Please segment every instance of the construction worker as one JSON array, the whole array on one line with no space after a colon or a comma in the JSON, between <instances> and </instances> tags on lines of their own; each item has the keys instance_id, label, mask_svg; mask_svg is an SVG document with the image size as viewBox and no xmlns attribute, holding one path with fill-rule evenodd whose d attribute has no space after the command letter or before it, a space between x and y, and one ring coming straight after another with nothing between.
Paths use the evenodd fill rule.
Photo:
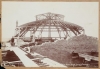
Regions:
<instances>
[{"instance_id":1,"label":"construction worker","mask_svg":"<svg viewBox=\"0 0 100 69\"><path fill-rule=\"evenodd\" d=\"M32 42L35 43L35 34L33 32L33 35Z\"/></svg>"},{"instance_id":2,"label":"construction worker","mask_svg":"<svg viewBox=\"0 0 100 69\"><path fill-rule=\"evenodd\" d=\"M14 46L14 37L12 37L11 40L11 46Z\"/></svg>"}]
</instances>

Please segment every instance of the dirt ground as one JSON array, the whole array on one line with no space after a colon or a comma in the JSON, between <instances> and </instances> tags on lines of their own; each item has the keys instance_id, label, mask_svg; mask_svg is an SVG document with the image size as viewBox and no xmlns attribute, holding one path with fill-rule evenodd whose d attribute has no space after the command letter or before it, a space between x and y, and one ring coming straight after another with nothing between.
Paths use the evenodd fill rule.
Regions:
<instances>
[{"instance_id":1,"label":"dirt ground","mask_svg":"<svg viewBox=\"0 0 100 69\"><path fill-rule=\"evenodd\" d=\"M97 38L89 36L83 35L79 35L81 36L75 36L67 40L59 40L55 42L50 42L46 43L41 46L37 48L36 52L42 55L46 56L51 59L63 64L69 64L71 59L71 52L74 51L78 53L81 53L79 52L84 53L94 51L99 51L97 50L98 48L98 43Z\"/></svg>"}]
</instances>

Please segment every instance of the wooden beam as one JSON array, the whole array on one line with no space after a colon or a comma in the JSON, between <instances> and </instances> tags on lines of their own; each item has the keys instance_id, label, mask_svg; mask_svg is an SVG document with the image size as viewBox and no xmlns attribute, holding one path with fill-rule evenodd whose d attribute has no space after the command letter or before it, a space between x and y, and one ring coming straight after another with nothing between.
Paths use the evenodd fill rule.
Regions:
<instances>
[{"instance_id":1,"label":"wooden beam","mask_svg":"<svg viewBox=\"0 0 100 69\"><path fill-rule=\"evenodd\" d=\"M46 24L46 23L45 21L42 27L43 28L38 28L41 29L40 32L41 35Z\"/></svg>"},{"instance_id":2,"label":"wooden beam","mask_svg":"<svg viewBox=\"0 0 100 69\"><path fill-rule=\"evenodd\" d=\"M55 24L57 24L54 20L53 22L54 24L57 29L60 39L61 39L61 36L60 31L57 25Z\"/></svg>"},{"instance_id":3,"label":"wooden beam","mask_svg":"<svg viewBox=\"0 0 100 69\"><path fill-rule=\"evenodd\" d=\"M14 47L13 50L14 52L19 58L26 68L27 67L39 67L35 62L30 59L23 53L25 51L23 51L19 48L18 47Z\"/></svg>"},{"instance_id":4,"label":"wooden beam","mask_svg":"<svg viewBox=\"0 0 100 69\"><path fill-rule=\"evenodd\" d=\"M48 37L51 38L51 20L49 20L49 24L48 28L49 26L48 31Z\"/></svg>"}]
</instances>

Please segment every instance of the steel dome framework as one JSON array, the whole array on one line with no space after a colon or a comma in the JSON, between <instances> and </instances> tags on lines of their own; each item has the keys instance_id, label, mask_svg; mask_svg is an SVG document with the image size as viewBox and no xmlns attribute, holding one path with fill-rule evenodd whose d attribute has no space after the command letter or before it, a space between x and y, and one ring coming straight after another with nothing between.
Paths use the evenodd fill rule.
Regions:
<instances>
[{"instance_id":1,"label":"steel dome framework","mask_svg":"<svg viewBox=\"0 0 100 69\"><path fill-rule=\"evenodd\" d=\"M46 38L52 38L51 34L53 33L51 32L58 32L59 36L60 37L56 37L58 38L62 39L60 38L66 38L70 36L69 33L71 32L75 34L73 35L77 35L76 36L83 33L84 31L84 30L81 26L68 22L64 21L64 15L52 13L45 13L43 14L36 15L36 21L30 22L16 27L16 32L17 32L15 36L16 37L18 37L23 38L28 31L32 32L31 33L31 34L35 34L36 32L37 31L41 33L42 34L44 32L48 32L48 37ZM61 36L61 32L63 31L64 33L64 37Z\"/></svg>"}]
</instances>

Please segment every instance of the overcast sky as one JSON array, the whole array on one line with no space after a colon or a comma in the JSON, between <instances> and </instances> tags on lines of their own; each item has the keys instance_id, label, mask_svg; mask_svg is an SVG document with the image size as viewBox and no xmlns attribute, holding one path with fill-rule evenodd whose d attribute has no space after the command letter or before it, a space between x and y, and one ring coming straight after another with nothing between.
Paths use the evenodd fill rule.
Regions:
<instances>
[{"instance_id":1,"label":"overcast sky","mask_svg":"<svg viewBox=\"0 0 100 69\"><path fill-rule=\"evenodd\" d=\"M99 16L98 12L99 14L99 3L97 2L12 2L2 1L2 38L3 42L6 38L10 38L14 35L15 31L16 22L18 19L18 23L19 25L27 23L33 21L35 21L35 15L49 12L54 13L56 13L61 14L65 16L64 20L70 22L74 23L83 27L85 30L86 35L91 36L98 37L98 32Z\"/></svg>"}]
</instances>

